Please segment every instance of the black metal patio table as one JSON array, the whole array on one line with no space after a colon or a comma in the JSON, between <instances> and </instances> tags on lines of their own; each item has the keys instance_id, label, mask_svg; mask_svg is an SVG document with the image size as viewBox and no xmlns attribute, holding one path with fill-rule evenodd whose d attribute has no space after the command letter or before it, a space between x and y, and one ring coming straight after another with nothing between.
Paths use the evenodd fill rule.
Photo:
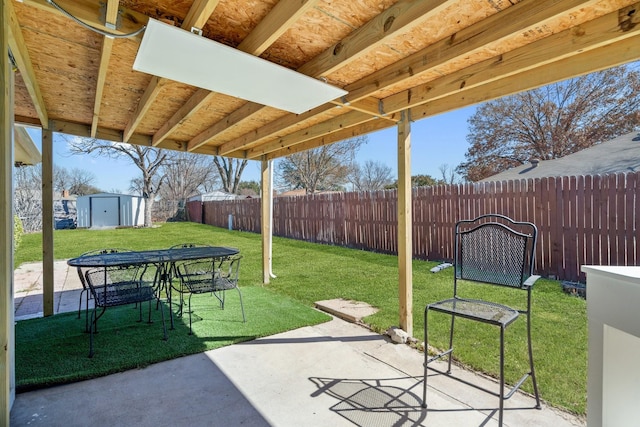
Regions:
<instances>
[{"instance_id":1,"label":"black metal patio table","mask_svg":"<svg viewBox=\"0 0 640 427\"><path fill-rule=\"evenodd\" d=\"M232 247L214 246L194 246L192 247L178 247L138 251L111 252L79 256L68 260L67 264L72 267L89 268L95 268L119 266L152 264L156 266L162 274L158 274L156 286L159 293L164 288L167 293L170 308L171 328L174 328L173 314L171 308L171 294L170 287L172 264L179 261L186 261L210 258L223 258L238 254L240 250Z\"/></svg>"}]
</instances>

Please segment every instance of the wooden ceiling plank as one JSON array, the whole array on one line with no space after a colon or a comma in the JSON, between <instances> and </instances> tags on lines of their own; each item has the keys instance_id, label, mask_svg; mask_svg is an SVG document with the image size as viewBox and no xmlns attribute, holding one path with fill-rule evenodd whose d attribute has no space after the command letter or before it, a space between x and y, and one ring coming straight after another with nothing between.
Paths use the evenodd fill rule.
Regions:
<instances>
[{"instance_id":1,"label":"wooden ceiling plank","mask_svg":"<svg viewBox=\"0 0 640 427\"><path fill-rule=\"evenodd\" d=\"M202 29L219 3L219 0L195 0L189 10L185 18L181 27L189 32L192 27L199 29Z\"/></svg>"},{"instance_id":2,"label":"wooden ceiling plank","mask_svg":"<svg viewBox=\"0 0 640 427\"><path fill-rule=\"evenodd\" d=\"M620 25L617 11L585 23L576 28L568 29L491 59L479 63L411 89L390 96L382 100L384 110L390 112L396 112L451 95L452 93L466 91L499 79L504 80L516 74L554 62L640 34L640 24L625 30L619 28L617 32L613 30Z\"/></svg>"},{"instance_id":3,"label":"wooden ceiling plank","mask_svg":"<svg viewBox=\"0 0 640 427\"><path fill-rule=\"evenodd\" d=\"M123 135L123 141L127 142L128 138L132 135L159 94L162 87L171 80L154 76L149 85L145 91L145 95L141 98L137 107L126 126ZM202 26L207 21L220 0L195 0L181 26L184 30L189 30L193 27L202 22ZM157 139L162 139L162 135L158 135ZM196 104L195 100L191 103ZM171 117L175 120L178 118Z\"/></svg>"},{"instance_id":4,"label":"wooden ceiling plank","mask_svg":"<svg viewBox=\"0 0 640 427\"><path fill-rule=\"evenodd\" d=\"M558 16L563 15L598 2L598 0L585 1L581 0L537 0L533 1L522 1L477 23L470 26L447 38L441 40L399 61L343 88L349 92L344 99L348 101L355 101L371 95L380 90L434 69L439 66L451 60L471 53L486 46L523 33L528 29L538 26Z\"/></svg>"},{"instance_id":5,"label":"wooden ceiling plank","mask_svg":"<svg viewBox=\"0 0 640 427\"><path fill-rule=\"evenodd\" d=\"M119 15L118 26L115 30L106 26L101 14L101 2L93 0L56 0L56 3L72 15L84 22L92 26L100 29L118 34L127 34L139 30L142 26L147 24L149 17L145 15L123 7L119 7ZM46 0L22 0L24 4L61 16L65 16ZM142 33L135 37L141 41Z\"/></svg>"},{"instance_id":6,"label":"wooden ceiling plank","mask_svg":"<svg viewBox=\"0 0 640 427\"><path fill-rule=\"evenodd\" d=\"M349 92L344 99L347 103L354 104L358 101L365 100L371 104L377 103L379 99L370 97L377 91L406 79L412 78L415 74L428 71L454 58L468 54L473 50L481 48L486 44L518 34L537 23L536 19L547 20L585 5L584 1L576 0L566 0L559 2L555 0L535 0L537 1L521 2L459 32L450 38L444 39L400 61L395 65L389 66L346 87ZM243 149L252 146L255 140L249 137L245 139L245 146L238 146L237 139L231 143L234 150ZM227 144L220 146L221 152L229 152ZM367 25L375 25L371 22L361 28L369 28L363 31L374 32ZM586 3L592 4L598 0L591 0ZM269 137L263 133L262 138Z\"/></svg>"},{"instance_id":7,"label":"wooden ceiling plank","mask_svg":"<svg viewBox=\"0 0 640 427\"><path fill-rule=\"evenodd\" d=\"M96 83L96 89L91 130L91 137L95 138L98 126L102 98L110 57L114 42L113 38L104 36L102 46L100 63ZM115 28L117 24L119 0L108 0L107 5L106 16L105 23Z\"/></svg>"},{"instance_id":8,"label":"wooden ceiling plank","mask_svg":"<svg viewBox=\"0 0 640 427\"><path fill-rule=\"evenodd\" d=\"M416 120L468 106L529 90L581 75L587 74L627 63L640 59L640 34L632 37L567 58L519 73L506 80L499 79L464 92L456 93L416 107L410 110L412 119Z\"/></svg>"},{"instance_id":9,"label":"wooden ceiling plank","mask_svg":"<svg viewBox=\"0 0 640 427\"><path fill-rule=\"evenodd\" d=\"M301 67L296 71L315 77L319 77L343 66L357 59L385 41L401 32L410 30L439 11L446 5L447 1L443 0L436 0L417 2L410 0L403 0L385 11L374 19L352 33L344 39ZM371 99L361 103L353 102L340 104L355 111L367 112L371 115L379 116L377 100ZM254 142L249 140L242 146L238 146L238 138L219 147L220 155L246 148ZM215 133L207 140L200 140L197 145L190 142L189 146L193 148L206 144L215 137ZM273 14L277 16L283 15L277 8L280 3L273 9ZM263 32L259 25L254 32ZM291 10L291 6L287 5L287 10ZM255 110L252 114L257 113L261 110ZM271 14L264 21L268 21ZM290 119L296 116L291 114ZM250 40L251 35L246 38ZM373 108L368 107L374 104Z\"/></svg>"},{"instance_id":10,"label":"wooden ceiling plank","mask_svg":"<svg viewBox=\"0 0 640 427\"><path fill-rule=\"evenodd\" d=\"M210 141L217 135L237 123L245 119L249 114L249 116L263 108L263 105L249 102L246 108L236 110L215 124L199 134L190 140L187 147L187 151L192 151Z\"/></svg>"},{"instance_id":11,"label":"wooden ceiling plank","mask_svg":"<svg viewBox=\"0 0 640 427\"><path fill-rule=\"evenodd\" d=\"M15 11L11 0L6 2L9 21L9 34L8 41L9 47L19 69L27 90L37 113L41 125L44 129L48 129L49 123L48 115L41 90L38 83L35 73Z\"/></svg>"},{"instance_id":12,"label":"wooden ceiling plank","mask_svg":"<svg viewBox=\"0 0 640 427\"><path fill-rule=\"evenodd\" d=\"M407 32L434 16L447 6L448 0L431 0L427 1L401 0L378 15L370 21L302 66L296 71L310 76L317 77L329 74L347 64L356 60L370 52L390 38L395 37L400 33Z\"/></svg>"},{"instance_id":13,"label":"wooden ceiling plank","mask_svg":"<svg viewBox=\"0 0 640 427\"><path fill-rule=\"evenodd\" d=\"M184 105L178 109L168 121L153 135L152 142L153 146L157 146L165 139L181 124L190 117L212 98L215 94L215 92L211 92L205 89L198 89L194 95L190 97Z\"/></svg>"},{"instance_id":14,"label":"wooden ceiling plank","mask_svg":"<svg viewBox=\"0 0 640 427\"><path fill-rule=\"evenodd\" d=\"M372 119L369 114L356 111L352 111L342 115L325 121L306 129L303 129L284 136L274 141L265 143L246 151L246 158L251 159L258 159L269 152L279 150L311 139L330 134L337 131L363 123Z\"/></svg>"}]
</instances>

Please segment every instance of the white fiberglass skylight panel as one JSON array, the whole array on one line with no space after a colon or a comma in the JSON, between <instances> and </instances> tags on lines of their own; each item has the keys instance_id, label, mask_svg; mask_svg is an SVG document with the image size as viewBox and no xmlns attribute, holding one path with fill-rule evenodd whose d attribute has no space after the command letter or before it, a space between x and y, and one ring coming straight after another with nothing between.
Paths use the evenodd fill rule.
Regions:
<instances>
[{"instance_id":1,"label":"white fiberglass skylight panel","mask_svg":"<svg viewBox=\"0 0 640 427\"><path fill-rule=\"evenodd\" d=\"M251 101L294 113L299 114L345 95L346 91L297 72L198 35L150 18L133 66L135 70Z\"/></svg>"}]
</instances>

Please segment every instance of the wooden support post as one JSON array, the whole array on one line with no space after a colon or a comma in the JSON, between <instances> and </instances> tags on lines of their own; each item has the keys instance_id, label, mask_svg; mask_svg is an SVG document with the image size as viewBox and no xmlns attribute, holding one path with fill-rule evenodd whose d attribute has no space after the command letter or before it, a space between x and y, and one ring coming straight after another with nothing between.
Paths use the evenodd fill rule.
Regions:
<instances>
[{"instance_id":1,"label":"wooden support post","mask_svg":"<svg viewBox=\"0 0 640 427\"><path fill-rule=\"evenodd\" d=\"M0 425L9 425L11 408L14 396L14 326L13 281L13 200L12 182L13 148L13 74L10 62L8 58L9 19L7 2L13 0L1 0L0 5L0 82L2 86L0 104L0 341L0 374L2 385L0 392Z\"/></svg>"},{"instance_id":2,"label":"wooden support post","mask_svg":"<svg viewBox=\"0 0 640 427\"><path fill-rule=\"evenodd\" d=\"M411 126L408 111L402 111L401 120L397 123L398 131L398 195L397 199L398 207L398 253L399 275L399 303L400 327L411 336L413 336L412 291L412 205L411 178L411 144L410 140Z\"/></svg>"},{"instance_id":3,"label":"wooden support post","mask_svg":"<svg viewBox=\"0 0 640 427\"><path fill-rule=\"evenodd\" d=\"M43 315L46 317L54 314L54 243L53 239L54 221L53 215L54 211L53 204L53 136L52 125L47 129L42 129L42 223L43 277Z\"/></svg>"},{"instance_id":4,"label":"wooden support post","mask_svg":"<svg viewBox=\"0 0 640 427\"><path fill-rule=\"evenodd\" d=\"M272 162L267 160L262 160L261 167L261 223L263 266L263 283L266 284L270 283L271 271L272 237L272 218L271 216L273 200L272 184L271 180L272 168Z\"/></svg>"}]
</instances>

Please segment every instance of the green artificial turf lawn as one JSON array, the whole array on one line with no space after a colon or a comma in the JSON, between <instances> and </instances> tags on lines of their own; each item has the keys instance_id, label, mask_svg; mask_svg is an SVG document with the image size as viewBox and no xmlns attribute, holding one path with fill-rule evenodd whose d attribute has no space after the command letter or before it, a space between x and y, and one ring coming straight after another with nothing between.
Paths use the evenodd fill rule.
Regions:
<instances>
[{"instance_id":1,"label":"green artificial turf lawn","mask_svg":"<svg viewBox=\"0 0 640 427\"><path fill-rule=\"evenodd\" d=\"M247 323L243 323L237 291L227 291L225 310L221 309L216 299L209 294L194 295L192 299L193 323L193 335L189 335L189 322L188 313L175 319L175 330L169 330L168 340L164 342L160 310L156 311L154 302L152 308L152 323L148 324L148 303L143 304L143 322L137 323L139 312L133 305L109 308L98 322L98 333L94 335L94 358L88 358L89 344L89 334L84 332L85 318L78 319L76 312L55 315L51 317L19 321L16 326L16 390L21 391L83 380L141 367L154 363L217 348L228 345L327 321L330 317L287 297L261 287L242 288ZM168 311L165 306L166 323L169 329Z\"/></svg>"}]
</instances>

